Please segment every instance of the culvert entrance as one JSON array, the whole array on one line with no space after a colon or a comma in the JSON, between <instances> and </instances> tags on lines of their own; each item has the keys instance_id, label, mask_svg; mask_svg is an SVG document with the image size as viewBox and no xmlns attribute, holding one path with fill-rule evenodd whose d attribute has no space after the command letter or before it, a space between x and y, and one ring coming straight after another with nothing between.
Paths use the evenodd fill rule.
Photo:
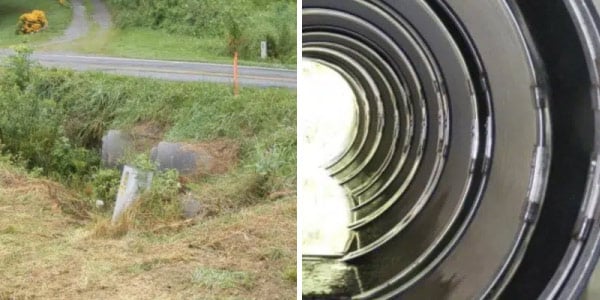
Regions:
<instances>
[{"instance_id":1,"label":"culvert entrance","mask_svg":"<svg viewBox=\"0 0 600 300\"><path fill-rule=\"evenodd\" d=\"M307 256L342 256L346 251L350 237L348 227L350 220L349 203L346 192L339 184L337 180L329 176L329 169L346 156L356 155L355 147L365 143L364 128L358 126L359 110L355 93L345 77L326 63L312 60L304 60L302 67L304 80L307 92L302 95L298 105L300 119L299 123L298 134L302 141L298 152L303 163L299 166L299 180L304 191L301 203L304 213L302 253ZM328 87L325 91L322 87Z\"/></svg>"},{"instance_id":2,"label":"culvert entrance","mask_svg":"<svg viewBox=\"0 0 600 300\"><path fill-rule=\"evenodd\" d=\"M597 65L593 59L600 41L597 36L597 14L592 2L550 1L542 6L523 1L303 1L303 59L320 63L340 73L352 91L357 111L355 140L344 154L324 169L346 194L346 208L342 205L331 211L329 218L350 215L344 237L347 241L342 251L318 253L303 250L303 297L307 299L355 298L452 299L535 297L545 295L554 298L577 295L584 288L597 255L593 220L597 217L598 175L595 166L599 125L597 111ZM305 209L302 222L316 224L314 231L330 229L326 222L309 222L317 214ZM330 201L332 197L324 193L314 196L316 203ZM299 147L300 165L304 163L302 140ZM332 86L321 86L323 93L333 90ZM304 202L304 190L298 199Z\"/></svg>"}]
</instances>

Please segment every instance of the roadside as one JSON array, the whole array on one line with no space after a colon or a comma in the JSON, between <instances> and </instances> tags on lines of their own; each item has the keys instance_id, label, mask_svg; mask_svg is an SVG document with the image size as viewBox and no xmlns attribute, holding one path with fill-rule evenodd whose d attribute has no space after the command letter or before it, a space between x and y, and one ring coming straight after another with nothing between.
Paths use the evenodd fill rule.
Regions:
<instances>
[{"instance_id":1,"label":"roadside","mask_svg":"<svg viewBox=\"0 0 600 300\"><path fill-rule=\"evenodd\" d=\"M59 4L58 1L42 0L2 0L0 4L0 48L6 48L10 46L22 43L26 43L34 45L39 45L64 35L64 33L71 23L72 17L72 10ZM39 33L24 35L19 35L15 34L17 21L22 14L30 12L33 8L43 10L50 21L48 28Z\"/></svg>"},{"instance_id":2,"label":"roadside","mask_svg":"<svg viewBox=\"0 0 600 300\"><path fill-rule=\"evenodd\" d=\"M54 45L40 47L41 51L52 53L79 53L89 55L130 58L162 60L175 60L180 61L231 64L233 57L226 57L216 54L222 42L218 39L201 38L191 38L187 36L172 34L154 30L135 28L124 30L114 28L104 31L92 26L90 33L85 37L78 39L67 45ZM240 65L290 69L296 70L296 63L287 64L265 61L265 62L240 59Z\"/></svg>"},{"instance_id":3,"label":"roadside","mask_svg":"<svg viewBox=\"0 0 600 300\"><path fill-rule=\"evenodd\" d=\"M87 55L144 59L163 60L169 60L231 64L232 58L221 55L224 40L217 38L205 37L201 38L173 33L168 33L162 30L132 27L125 29L116 28L112 22L109 9L104 1L98 0L72 0L73 14L73 20L64 35L49 42L40 44L36 47L39 52L59 54L64 53L78 53ZM272 61L261 61L257 58L256 60L240 59L240 64L248 66L258 66L291 69L296 69L296 62L284 64Z\"/></svg>"},{"instance_id":4,"label":"roadside","mask_svg":"<svg viewBox=\"0 0 600 300\"><path fill-rule=\"evenodd\" d=\"M68 27L62 35L42 45L51 45L55 44L68 43L80 38L88 34L89 28L90 26L88 21L88 17L86 13L86 8L84 5L82 0L72 0L70 5L72 10L72 19Z\"/></svg>"}]
</instances>

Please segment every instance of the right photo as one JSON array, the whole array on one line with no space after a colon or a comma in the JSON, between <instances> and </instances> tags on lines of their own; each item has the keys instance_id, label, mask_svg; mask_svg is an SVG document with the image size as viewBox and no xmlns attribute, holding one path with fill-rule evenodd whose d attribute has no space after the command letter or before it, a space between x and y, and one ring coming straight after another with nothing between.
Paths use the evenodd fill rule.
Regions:
<instances>
[{"instance_id":1,"label":"right photo","mask_svg":"<svg viewBox=\"0 0 600 300\"><path fill-rule=\"evenodd\" d=\"M537 1L515 0L378 0L364 1L302 0L302 58L299 66L298 135L298 188L301 288L302 299L600 299L600 272L595 272L600 250L600 169L597 165L600 158L600 0L557 0Z\"/></svg>"}]
</instances>

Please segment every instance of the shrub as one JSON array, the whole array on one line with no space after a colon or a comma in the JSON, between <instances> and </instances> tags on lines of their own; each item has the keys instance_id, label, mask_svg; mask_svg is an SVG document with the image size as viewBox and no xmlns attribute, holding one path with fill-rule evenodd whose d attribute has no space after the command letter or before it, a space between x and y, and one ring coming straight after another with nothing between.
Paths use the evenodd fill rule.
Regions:
<instances>
[{"instance_id":1,"label":"shrub","mask_svg":"<svg viewBox=\"0 0 600 300\"><path fill-rule=\"evenodd\" d=\"M9 56L7 59L5 68L7 72L5 72L4 77L4 82L9 85L14 85L18 86L20 90L24 90L26 85L30 82L33 63L30 58L33 51L32 49L24 45L14 46L15 55Z\"/></svg>"},{"instance_id":2,"label":"shrub","mask_svg":"<svg viewBox=\"0 0 600 300\"><path fill-rule=\"evenodd\" d=\"M155 171L150 188L140 196L140 205L137 214L145 221L153 221L166 222L175 220L181 218L181 207L179 197L181 185L179 181L179 173L175 170L168 170L166 171Z\"/></svg>"},{"instance_id":3,"label":"shrub","mask_svg":"<svg viewBox=\"0 0 600 300\"><path fill-rule=\"evenodd\" d=\"M117 196L120 183L121 173L116 169L100 169L92 176L92 180L93 192L94 200L98 199L103 200L106 205L105 207L111 207L113 206Z\"/></svg>"},{"instance_id":4,"label":"shrub","mask_svg":"<svg viewBox=\"0 0 600 300\"><path fill-rule=\"evenodd\" d=\"M44 29L48 26L48 21L46 17L45 12L40 10L33 10L32 12L21 15L19 19L18 25L17 34L28 34L38 32Z\"/></svg>"},{"instance_id":5,"label":"shrub","mask_svg":"<svg viewBox=\"0 0 600 300\"><path fill-rule=\"evenodd\" d=\"M6 68L0 83L0 90L5 91L0 94L0 142L4 145L2 152L12 154L15 160L21 160L29 170L35 169L42 174L69 182L75 178L81 179L91 174L94 168L99 162L98 155L91 150L76 145L64 134L63 125L65 118L65 111L55 99L43 97L35 93L35 89L29 89L37 79L37 73L42 69L36 68L29 58L32 49L25 47L15 47L16 55L9 57L6 62Z\"/></svg>"},{"instance_id":6,"label":"shrub","mask_svg":"<svg viewBox=\"0 0 600 300\"><path fill-rule=\"evenodd\" d=\"M82 183L95 171L100 162L99 154L95 151L82 147L73 146L68 138L60 135L54 142L52 150L50 154L49 163L46 167L48 170L48 174L55 178L67 179L68 182L77 183Z\"/></svg>"}]
</instances>

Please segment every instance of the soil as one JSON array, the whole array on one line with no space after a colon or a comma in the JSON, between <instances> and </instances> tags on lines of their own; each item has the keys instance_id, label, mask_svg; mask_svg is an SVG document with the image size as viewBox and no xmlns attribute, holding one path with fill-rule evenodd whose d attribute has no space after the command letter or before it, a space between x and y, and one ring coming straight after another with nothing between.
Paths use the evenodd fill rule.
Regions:
<instances>
[{"instance_id":1,"label":"soil","mask_svg":"<svg viewBox=\"0 0 600 300\"><path fill-rule=\"evenodd\" d=\"M185 143L181 149L193 151L202 155L207 155L212 159L208 169L204 170L199 170L197 175L201 176L204 175L214 175L226 173L237 166L239 159L240 144L233 140L220 139L210 141L191 143Z\"/></svg>"},{"instance_id":2,"label":"soil","mask_svg":"<svg viewBox=\"0 0 600 300\"><path fill-rule=\"evenodd\" d=\"M153 122L145 122L138 124L128 131L131 136L133 144L133 150L137 152L148 152L162 140L166 129L158 124Z\"/></svg>"}]
</instances>

